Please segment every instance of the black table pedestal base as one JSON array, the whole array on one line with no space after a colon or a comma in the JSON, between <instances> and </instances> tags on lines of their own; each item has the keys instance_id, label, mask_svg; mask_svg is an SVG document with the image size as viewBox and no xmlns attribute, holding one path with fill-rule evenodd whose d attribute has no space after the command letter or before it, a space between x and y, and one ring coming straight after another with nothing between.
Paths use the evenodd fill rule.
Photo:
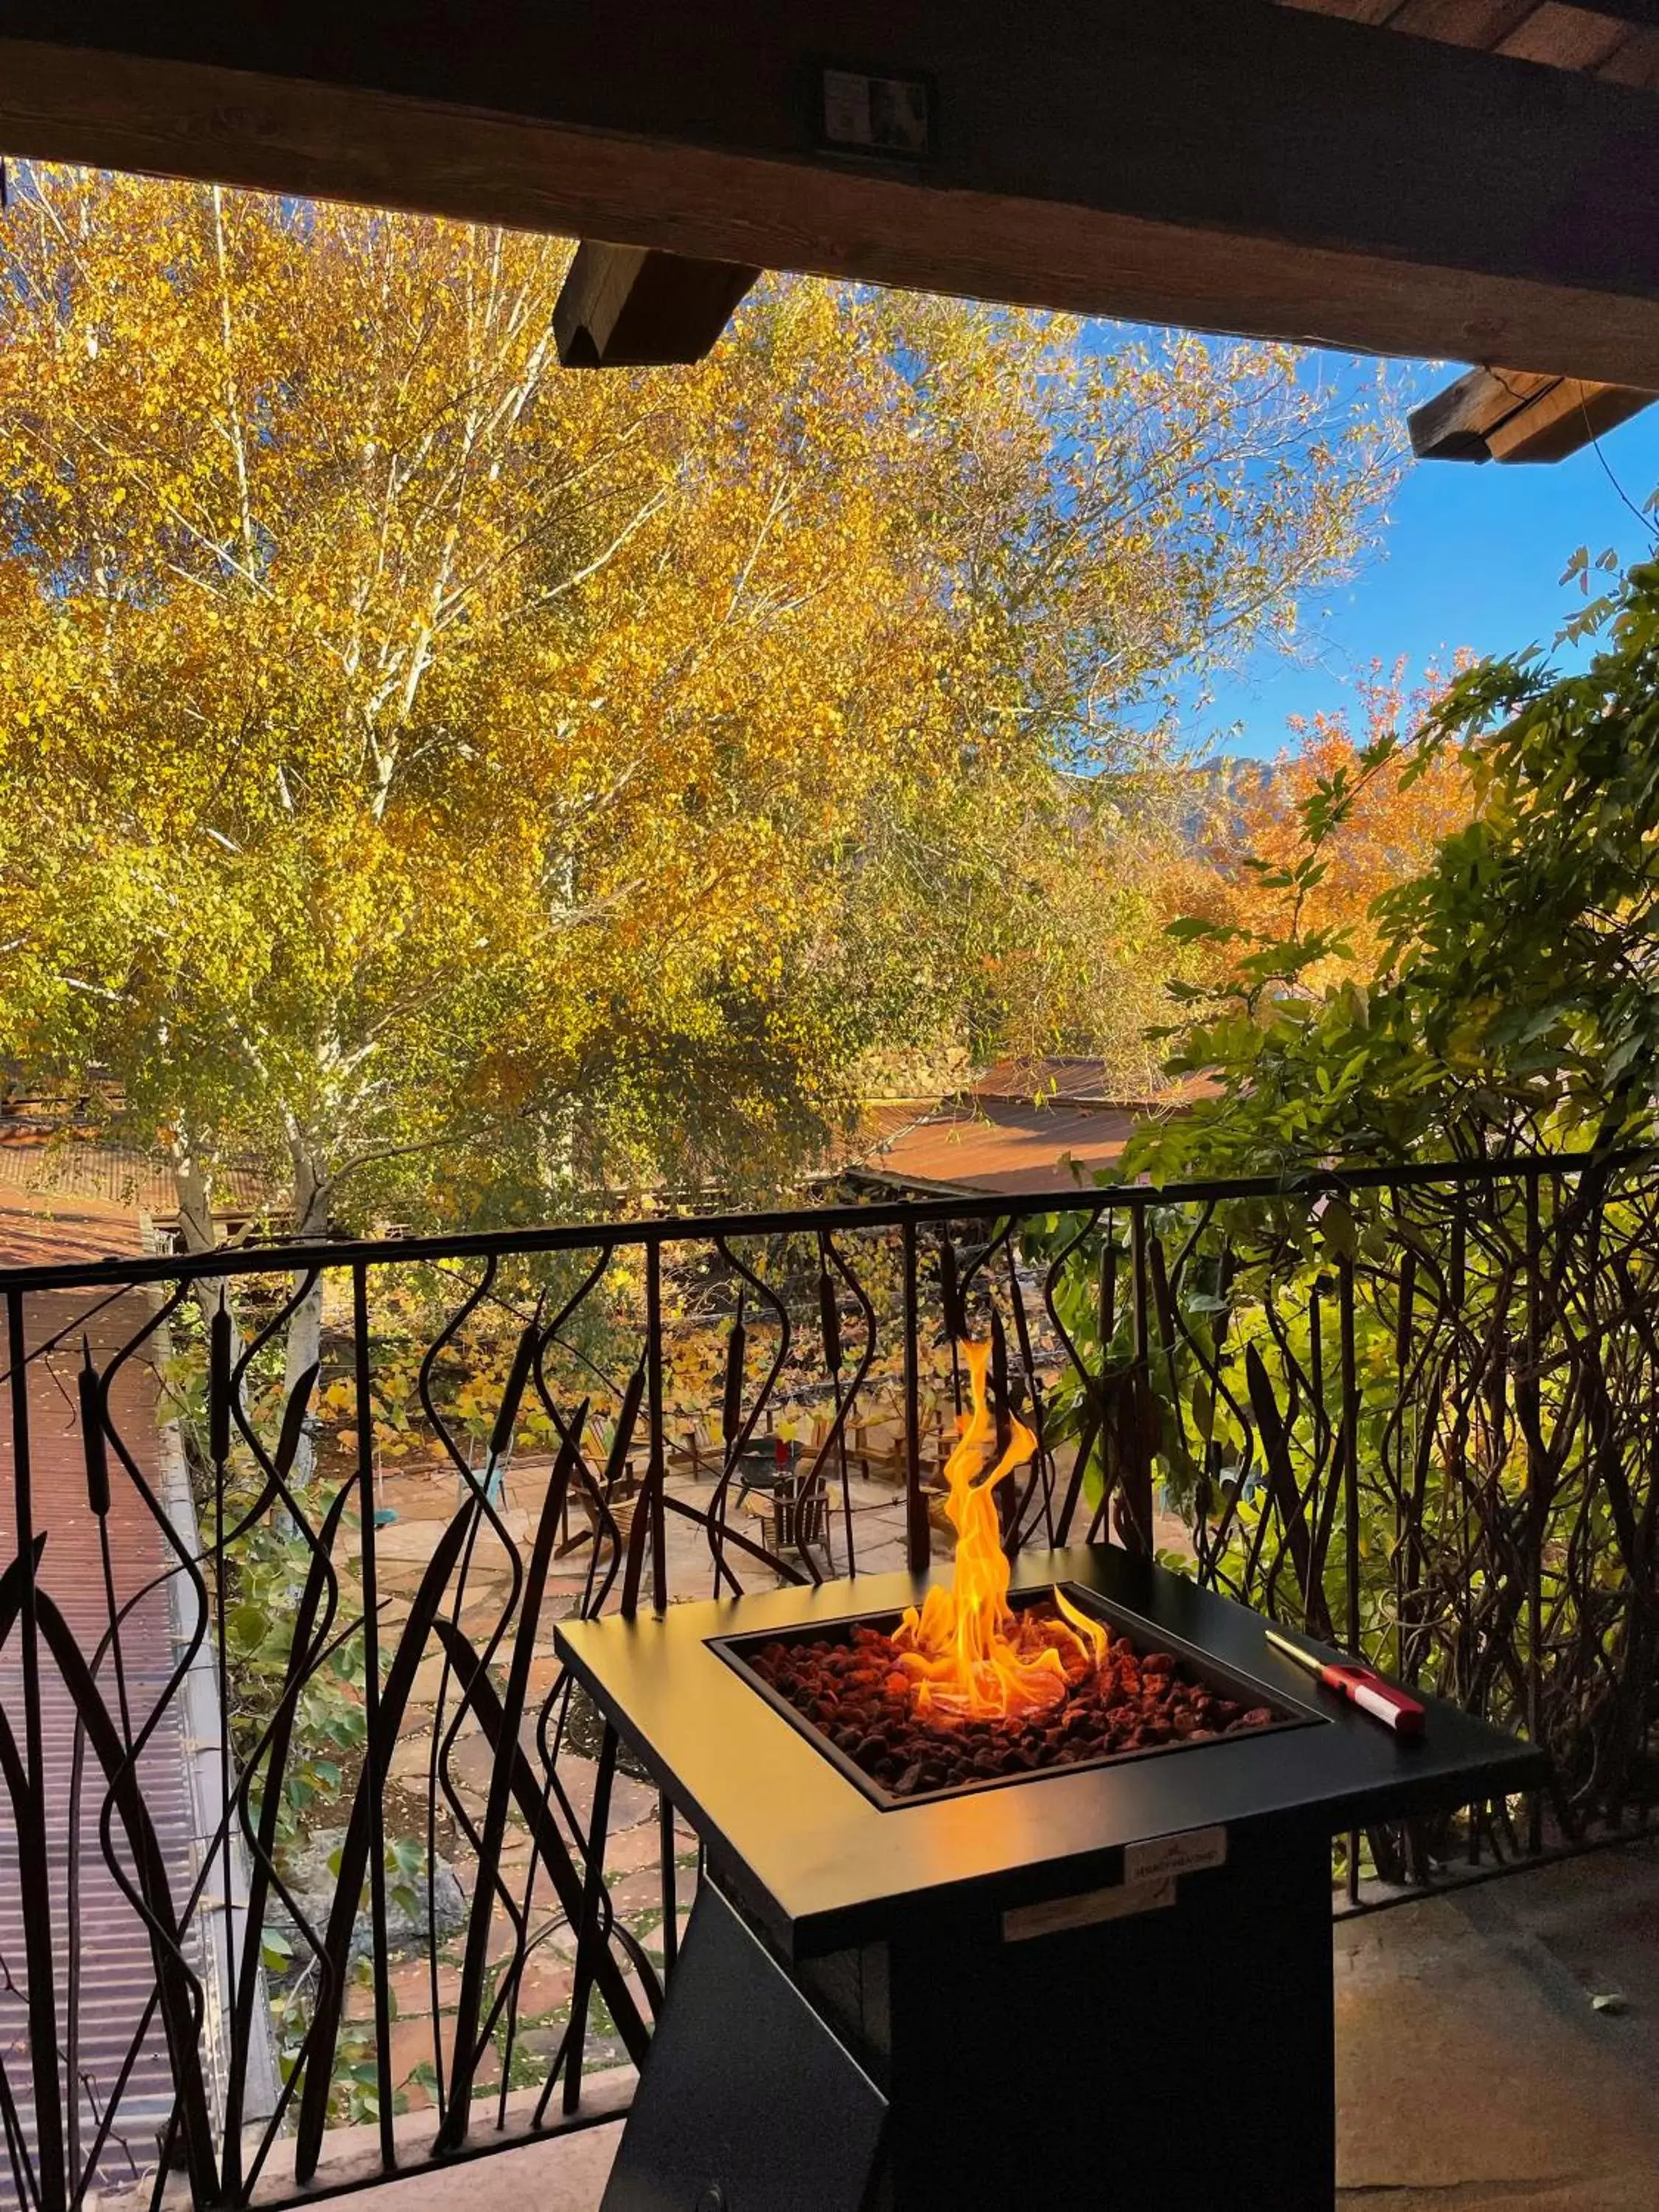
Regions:
<instances>
[{"instance_id":1,"label":"black table pedestal base","mask_svg":"<svg viewBox=\"0 0 1659 2212\"><path fill-rule=\"evenodd\" d=\"M1233 1832L1224 1865L1178 1876L1172 1901L1122 1912L1127 1893L1060 1904L1049 1932L1029 1936L991 1904L920 1900L898 1916L890 1940L783 1969L712 1886L700 1895L605 2204L605 2212L966 2212L1029 2203L1142 2212L1331 2212L1334 2203L1334 2096L1328 1838L1320 1828L1280 1821Z\"/></svg>"}]
</instances>

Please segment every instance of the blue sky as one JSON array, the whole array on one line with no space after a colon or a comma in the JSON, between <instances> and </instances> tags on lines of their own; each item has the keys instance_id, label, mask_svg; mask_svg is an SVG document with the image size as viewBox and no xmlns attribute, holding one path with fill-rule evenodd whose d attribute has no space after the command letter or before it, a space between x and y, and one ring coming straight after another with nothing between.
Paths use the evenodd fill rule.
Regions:
<instances>
[{"instance_id":1,"label":"blue sky","mask_svg":"<svg viewBox=\"0 0 1659 2212\"><path fill-rule=\"evenodd\" d=\"M1659 483L1659 405L1601 441L1605 467L1593 447L1550 465L1412 464L1395 498L1379 553L1345 586L1310 614L1297 659L1286 660L1275 647L1261 650L1237 678L1219 687L1212 706L1188 726L1206 750L1269 757L1286 744L1285 717L1339 708L1352 697L1354 676L1405 653L1413 672L1465 645L1481 653L1551 645L1561 623L1581 602L1558 581L1574 550L1585 544L1593 556L1611 547L1625 562L1648 551L1652 538L1621 501L1607 469L1638 509ZM1459 373L1423 366L1410 377L1413 387L1427 393ZM1558 659L1581 658L1562 647Z\"/></svg>"}]
</instances>

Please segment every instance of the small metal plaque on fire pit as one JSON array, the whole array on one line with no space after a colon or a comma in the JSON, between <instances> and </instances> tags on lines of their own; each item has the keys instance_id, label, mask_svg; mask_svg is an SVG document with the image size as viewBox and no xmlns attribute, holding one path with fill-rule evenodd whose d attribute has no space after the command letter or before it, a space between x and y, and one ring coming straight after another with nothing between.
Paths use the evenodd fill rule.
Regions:
<instances>
[{"instance_id":1,"label":"small metal plaque on fire pit","mask_svg":"<svg viewBox=\"0 0 1659 2212\"><path fill-rule=\"evenodd\" d=\"M877 1806L885 1810L1285 1729L1326 1724L1326 1717L1239 1673L1079 1584L1060 1585L1069 1607L1087 1614L1106 1630L1104 1655L1093 1662L1070 1656L1052 1705L1003 1717L961 1717L919 1710L916 1674L893 1639L902 1617L891 1612L709 1641L718 1653ZM1044 1588L1012 1596L1015 1608L1057 1608L1057 1595Z\"/></svg>"}]
</instances>

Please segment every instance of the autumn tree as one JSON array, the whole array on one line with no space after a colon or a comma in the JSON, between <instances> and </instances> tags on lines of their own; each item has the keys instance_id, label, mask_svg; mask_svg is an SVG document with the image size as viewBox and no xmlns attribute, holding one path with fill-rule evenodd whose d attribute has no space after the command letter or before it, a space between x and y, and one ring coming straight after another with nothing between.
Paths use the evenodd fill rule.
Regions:
<instances>
[{"instance_id":1,"label":"autumn tree","mask_svg":"<svg viewBox=\"0 0 1659 2212\"><path fill-rule=\"evenodd\" d=\"M1378 664L1357 686L1357 710L1340 708L1289 720L1292 744L1269 763L1241 763L1210 795L1197 852L1165 878L1165 905L1202 914L1238 933L1230 943L1318 940L1321 950L1298 968L1299 987L1316 989L1350 975L1370 975L1384 940L1376 904L1384 893L1424 872L1443 838L1468 820L1473 791L1460 750L1451 746L1419 759L1402 740L1420 727L1445 694L1449 679L1433 669L1411 685L1403 659L1385 673ZM1310 817L1321 827L1316 854L1307 847Z\"/></svg>"},{"instance_id":2,"label":"autumn tree","mask_svg":"<svg viewBox=\"0 0 1659 2212\"><path fill-rule=\"evenodd\" d=\"M1072 1322L1085 1376L1146 1376L1156 1470L1220 1586L1302 1620L1322 1638L1343 1626L1367 1657L1424 1689L1485 1703L1492 1719L1527 1729L1556 1753L1564 1819L1592 1821L1624 1801L1651 1706L1653 1650L1632 1592L1645 1587L1652 1525L1652 1153L1659 1075L1659 564L1639 564L1609 593L1593 655L1565 674L1533 651L1462 669L1415 721L1386 729L1311 782L1281 874L1291 890L1246 933L1194 918L1223 968L1175 1036L1172 1070L1210 1079L1188 1112L1140 1127L1117 1171L1207 1194L1152 1211L1160 1357L1141 1358L1132 1299L1101 1302L1102 1258L1072 1221L1028 1240L1031 1264L1058 1263L1055 1305ZM1376 955L1334 975L1332 939L1310 909L1364 798L1366 777L1396 779L1401 799L1445 769L1458 777L1462 815L1372 908ZM1073 1388L1049 1399L1050 1436L1096 1437L1091 1397ZM1528 1577L1551 1626L1513 1662ZM1098 1498L1110 1474L1098 1449L1085 1477ZM1231 1176L1269 1179L1218 1196ZM1448 1177L1443 1163L1492 1170Z\"/></svg>"},{"instance_id":3,"label":"autumn tree","mask_svg":"<svg viewBox=\"0 0 1659 2212\"><path fill-rule=\"evenodd\" d=\"M1371 410L1304 380L1285 349L1127 338L1048 317L780 279L760 287L710 361L690 371L574 375L556 368L550 319L570 248L549 239L90 173L25 170L0 225L9 324L0 364L0 933L4 1048L41 1073L100 1073L125 1128L170 1153L188 1241L212 1243L214 1176L238 1155L264 1163L301 1235L345 1219L550 1210L600 1183L780 1172L821 1142L872 1044L951 1038L991 1049L1014 1022L1133 1045L1164 950L1149 943L1139 862L1168 824L1141 771L1178 669L1224 666L1364 551L1389 472Z\"/></svg>"},{"instance_id":4,"label":"autumn tree","mask_svg":"<svg viewBox=\"0 0 1659 2212\"><path fill-rule=\"evenodd\" d=\"M1654 983L1659 926L1655 858L1659 842L1659 564L1638 564L1609 598L1606 642L1581 672L1561 675L1534 651L1468 665L1453 678L1414 727L1382 732L1360 758L1360 775L1388 764L1407 786L1452 763L1468 792L1463 820L1437 840L1424 866L1381 894L1372 911L1379 947L1370 967L1318 987L1312 977L1330 951L1326 934L1289 923L1279 932L1240 933L1200 917L1176 929L1218 949L1226 969L1219 986L1192 990L1188 1018L1175 1032L1171 1073L1206 1072L1213 1092L1180 1121L1138 1132L1125 1166L1163 1178L1295 1170L1325 1163L1490 1157L1583 1145L1605 1150L1651 1138L1659 1087L1659 995ZM1310 876L1343 825L1356 784L1329 781L1304 803L1301 843L1290 872Z\"/></svg>"}]
</instances>

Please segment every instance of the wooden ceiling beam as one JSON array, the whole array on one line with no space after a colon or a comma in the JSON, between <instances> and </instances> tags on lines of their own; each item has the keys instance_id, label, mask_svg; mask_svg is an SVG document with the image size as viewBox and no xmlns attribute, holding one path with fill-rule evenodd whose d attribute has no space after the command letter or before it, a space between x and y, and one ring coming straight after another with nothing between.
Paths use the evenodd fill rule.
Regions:
<instances>
[{"instance_id":1,"label":"wooden ceiling beam","mask_svg":"<svg viewBox=\"0 0 1659 2212\"><path fill-rule=\"evenodd\" d=\"M1577 11L1601 15L1645 27L1659 27L1659 0L1554 0L1554 4L1567 7Z\"/></svg>"},{"instance_id":2,"label":"wooden ceiling beam","mask_svg":"<svg viewBox=\"0 0 1659 2212\"><path fill-rule=\"evenodd\" d=\"M230 9L218 1L0 0L0 146L10 151L501 222L746 266L768 266L1383 352L1510 363L1605 382L1659 386L1659 107L1645 91L1248 0L824 0L805 13L755 0L687 9L683 0L336 0L327 10Z\"/></svg>"},{"instance_id":3,"label":"wooden ceiling beam","mask_svg":"<svg viewBox=\"0 0 1659 2212\"><path fill-rule=\"evenodd\" d=\"M1468 373L1407 416L1413 450L1419 459L1547 464L1564 459L1651 405L1656 395L1650 391L1502 369L1476 369Z\"/></svg>"}]
</instances>

